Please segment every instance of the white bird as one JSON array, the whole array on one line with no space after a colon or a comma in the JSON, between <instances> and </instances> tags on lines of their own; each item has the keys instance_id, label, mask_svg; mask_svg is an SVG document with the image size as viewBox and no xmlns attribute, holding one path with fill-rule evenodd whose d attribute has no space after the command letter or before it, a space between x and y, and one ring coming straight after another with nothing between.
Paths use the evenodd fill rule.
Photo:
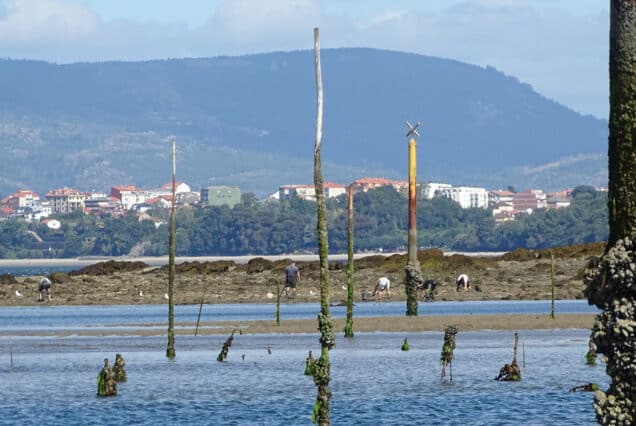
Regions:
<instances>
[{"instance_id":1,"label":"white bird","mask_svg":"<svg viewBox=\"0 0 636 426\"><path fill-rule=\"evenodd\" d=\"M23 297L23 294L21 293L17 290L16 289L15 294L17 297Z\"/></svg>"},{"instance_id":2,"label":"white bird","mask_svg":"<svg viewBox=\"0 0 636 426\"><path fill-rule=\"evenodd\" d=\"M309 290L309 294L310 296L314 296L316 294L313 290Z\"/></svg>"},{"instance_id":3,"label":"white bird","mask_svg":"<svg viewBox=\"0 0 636 426\"><path fill-rule=\"evenodd\" d=\"M139 294L140 297L143 297L143 291L140 291Z\"/></svg>"},{"instance_id":4,"label":"white bird","mask_svg":"<svg viewBox=\"0 0 636 426\"><path fill-rule=\"evenodd\" d=\"M166 292L164 295L164 299L169 300L169 296Z\"/></svg>"},{"instance_id":5,"label":"white bird","mask_svg":"<svg viewBox=\"0 0 636 426\"><path fill-rule=\"evenodd\" d=\"M274 294L272 292L268 292L266 295L267 300L268 299L272 299L274 298Z\"/></svg>"},{"instance_id":6,"label":"white bird","mask_svg":"<svg viewBox=\"0 0 636 426\"><path fill-rule=\"evenodd\" d=\"M347 286L343 285L342 288L343 290L347 290Z\"/></svg>"}]
</instances>

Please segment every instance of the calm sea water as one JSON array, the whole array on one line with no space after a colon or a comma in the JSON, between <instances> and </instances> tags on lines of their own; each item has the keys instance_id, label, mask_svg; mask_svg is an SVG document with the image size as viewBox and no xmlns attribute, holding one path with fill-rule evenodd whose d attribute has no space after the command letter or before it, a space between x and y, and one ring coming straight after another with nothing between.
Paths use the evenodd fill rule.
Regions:
<instances>
[{"instance_id":1,"label":"calm sea water","mask_svg":"<svg viewBox=\"0 0 636 426\"><path fill-rule=\"evenodd\" d=\"M13 367L7 338L0 338L0 424L23 425L111 424L178 425L309 425L316 389L311 379L303 375L305 359L309 350L319 353L318 335L236 335L227 362L219 363L216 358L226 336L176 337L177 360L170 361L165 358L165 337L67 337L61 338L17 337L12 340ZM332 371L332 425L395 425L416 424L449 425L578 425L595 424L591 393L569 393L568 388L588 382L595 382L607 387L603 366L589 367L584 364L589 330L555 330L551 331L523 331L518 355L524 379L518 383L504 383L493 381L500 367L512 360L513 332L461 332L457 335L452 384L439 382L439 359L443 337L442 333L357 333L354 339L345 339L339 334L336 348L331 351ZM125 357L128 382L118 386L118 397L101 399L96 397L96 378L105 357L113 359L116 352ZM407 352L399 350L405 336L413 349Z\"/></svg>"},{"instance_id":2,"label":"calm sea water","mask_svg":"<svg viewBox=\"0 0 636 426\"><path fill-rule=\"evenodd\" d=\"M0 307L0 333L7 334L29 331L48 331L92 329L127 329L131 324L140 325L165 324L168 312L168 305L122 305L118 306L64 306ZM550 301L491 301L447 302L442 301L430 303L420 302L418 310L421 315L466 315L489 314L540 314L547 315L550 311ZM274 318L274 304L209 304L202 307L201 321L227 321L270 320ZM389 316L403 316L405 312L405 302L358 303L354 308L354 317ZM317 303L281 304L281 319L314 319L319 309ZM555 313L597 313L598 310L582 300L563 300L555 302ZM175 321L182 327L194 327L199 311L199 305L176 305L175 310ZM332 316L338 318L346 317L346 308L342 306L331 307Z\"/></svg>"}]
</instances>

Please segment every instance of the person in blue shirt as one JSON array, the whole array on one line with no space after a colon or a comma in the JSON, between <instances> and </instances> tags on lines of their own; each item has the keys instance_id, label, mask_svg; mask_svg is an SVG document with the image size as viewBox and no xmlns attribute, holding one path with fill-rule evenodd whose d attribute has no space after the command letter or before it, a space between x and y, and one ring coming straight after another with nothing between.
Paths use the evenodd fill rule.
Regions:
<instances>
[{"instance_id":1,"label":"person in blue shirt","mask_svg":"<svg viewBox=\"0 0 636 426\"><path fill-rule=\"evenodd\" d=\"M293 261L289 266L284 269L286 279L284 289L287 298L295 298L297 284L300 279L300 273L299 269Z\"/></svg>"}]
</instances>

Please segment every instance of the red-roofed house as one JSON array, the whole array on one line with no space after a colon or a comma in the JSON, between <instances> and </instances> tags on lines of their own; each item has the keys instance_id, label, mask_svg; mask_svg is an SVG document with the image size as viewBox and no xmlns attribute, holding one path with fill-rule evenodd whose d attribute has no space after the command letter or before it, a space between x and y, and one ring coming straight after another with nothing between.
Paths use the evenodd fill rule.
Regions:
<instances>
[{"instance_id":1,"label":"red-roofed house","mask_svg":"<svg viewBox=\"0 0 636 426\"><path fill-rule=\"evenodd\" d=\"M36 204L40 199L38 195L32 191L28 189L23 189L17 191L12 195L8 197L6 204L10 207L15 210L26 207L33 208L35 202Z\"/></svg>"}]
</instances>

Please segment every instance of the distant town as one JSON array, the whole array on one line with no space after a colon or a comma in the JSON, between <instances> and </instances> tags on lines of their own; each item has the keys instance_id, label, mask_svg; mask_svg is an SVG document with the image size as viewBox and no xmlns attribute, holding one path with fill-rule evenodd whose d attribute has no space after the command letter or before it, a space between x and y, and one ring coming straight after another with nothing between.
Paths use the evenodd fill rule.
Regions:
<instances>
[{"instance_id":1,"label":"distant town","mask_svg":"<svg viewBox=\"0 0 636 426\"><path fill-rule=\"evenodd\" d=\"M42 197L30 189L20 189L0 200L0 220L15 219L29 221L45 221L50 215L70 213L78 211L95 216L121 216L131 214L137 215L140 221L147 220L153 221L158 228L165 220L152 217L147 211L157 208L169 208L172 204L172 182L158 188L144 189L132 185L112 186L109 194L101 192L85 192L67 187L53 189ZM431 199L437 197L445 197L454 201L463 209L474 208L491 209L495 222L513 221L520 215L532 214L535 210L557 209L570 206L573 188L547 193L540 189L528 189L516 192L514 188L490 190L485 188L469 186L455 186L445 183L428 182L417 185L419 198ZM203 187L197 192L184 182L177 182L175 186L176 206L201 207L226 205L231 208L241 202L241 189L235 186L215 186ZM408 182L383 178L359 178L350 184L354 193L382 187L392 187L399 193L408 195ZM280 187L266 199L277 200L295 197L309 201L316 201L315 185L303 184L287 184ZM337 197L347 192L347 185L327 182L323 185L326 198ZM597 187L596 191L607 191L607 188ZM57 220L49 225L54 227Z\"/></svg>"}]
</instances>

